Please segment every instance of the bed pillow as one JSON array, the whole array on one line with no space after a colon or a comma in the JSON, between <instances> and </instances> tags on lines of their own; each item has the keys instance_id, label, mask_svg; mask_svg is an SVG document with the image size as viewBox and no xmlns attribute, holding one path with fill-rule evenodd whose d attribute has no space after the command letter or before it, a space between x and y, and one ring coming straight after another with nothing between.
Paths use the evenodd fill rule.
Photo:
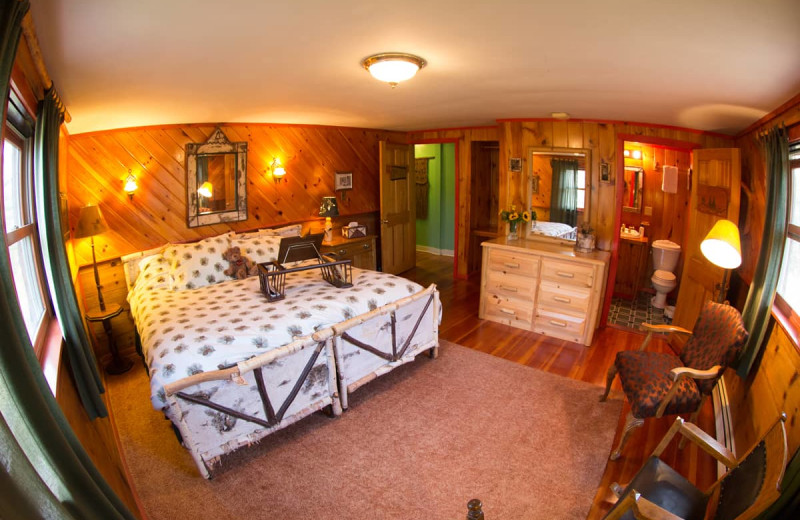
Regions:
<instances>
[{"instance_id":1,"label":"bed pillow","mask_svg":"<svg viewBox=\"0 0 800 520\"><path fill-rule=\"evenodd\" d=\"M168 245L163 254L171 263L172 288L176 290L194 289L231 279L222 272L227 268L227 264L222 255L230 246L229 234L204 239L196 243Z\"/></svg>"},{"instance_id":2,"label":"bed pillow","mask_svg":"<svg viewBox=\"0 0 800 520\"><path fill-rule=\"evenodd\" d=\"M161 253L145 257L138 263L138 275L135 283L137 287L141 287L145 290L164 289L168 289L172 287L172 279L170 274L171 268L171 263Z\"/></svg>"},{"instance_id":3,"label":"bed pillow","mask_svg":"<svg viewBox=\"0 0 800 520\"><path fill-rule=\"evenodd\" d=\"M277 260L277 256L282 236L276 235L262 235L257 237L243 238L237 236L231 239L230 244L231 247L239 247L242 255L254 262L259 263L271 262Z\"/></svg>"},{"instance_id":4,"label":"bed pillow","mask_svg":"<svg viewBox=\"0 0 800 520\"><path fill-rule=\"evenodd\" d=\"M266 229L260 229L258 233L283 237L288 237L301 236L302 232L302 224L296 224L278 228Z\"/></svg>"}]
</instances>

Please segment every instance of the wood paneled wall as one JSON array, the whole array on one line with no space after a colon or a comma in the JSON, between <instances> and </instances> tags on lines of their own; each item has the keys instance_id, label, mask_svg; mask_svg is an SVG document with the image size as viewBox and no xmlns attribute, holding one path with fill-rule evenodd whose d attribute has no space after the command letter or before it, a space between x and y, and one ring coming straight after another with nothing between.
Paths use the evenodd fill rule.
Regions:
<instances>
[{"instance_id":1,"label":"wood paneled wall","mask_svg":"<svg viewBox=\"0 0 800 520\"><path fill-rule=\"evenodd\" d=\"M705 148L733 147L733 138L678 128L618 122L538 120L500 120L496 128L438 130L409 133L408 139L410 143L439 139L457 139L460 144L459 185L459 224L457 250L457 271L461 276L467 273L469 208L463 205L470 200L469 144L476 140L498 140L500 144L500 208L508 207L513 203L521 207L526 197L529 166L527 162L528 148L535 147L583 148L591 150L589 220L597 232L598 246L609 250L615 232L614 223L617 204L616 195L616 184L599 182L599 166L602 161L608 163L614 179L617 174L616 142L618 134L654 137L693 143ZM513 157L523 158L522 172L509 172L508 161Z\"/></svg>"},{"instance_id":2,"label":"wood paneled wall","mask_svg":"<svg viewBox=\"0 0 800 520\"><path fill-rule=\"evenodd\" d=\"M232 230L240 231L319 219L318 210L322 196L334 194L334 171L353 171L353 190L338 193L340 221L346 223L355 215L374 213L379 210L378 143L381 139L405 143L406 133L350 128L297 125L246 124L220 124L230 141L246 141L248 145L247 185L248 220L189 229L186 225L185 164L184 150L187 143L204 143L217 124L195 124L124 129L73 135L68 140L66 173L71 225L75 225L80 207L98 202L111 230L94 238L99 261L173 242L194 240ZM88 240L80 240L75 245L77 264L82 265L92 262ZM268 170L274 157L279 158L288 173L282 182L275 183ZM131 200L121 189L129 170L137 177L139 188Z\"/></svg>"},{"instance_id":3,"label":"wood paneled wall","mask_svg":"<svg viewBox=\"0 0 800 520\"><path fill-rule=\"evenodd\" d=\"M737 449L746 449L763 434L780 411L785 411L788 416L787 427L790 454L795 452L800 445L800 346L794 344L787 333L778 323L774 323L773 329L764 346L762 355L746 380L741 379L731 371L726 372L724 377L729 394ZM740 212L740 223L743 264L738 270L739 276L748 283L752 280L764 227L766 178L764 158L758 143L758 134L776 125L784 124L787 128L800 125L800 99L795 98L794 102L736 139L736 146L741 149L742 163L742 208Z\"/></svg>"}]
</instances>

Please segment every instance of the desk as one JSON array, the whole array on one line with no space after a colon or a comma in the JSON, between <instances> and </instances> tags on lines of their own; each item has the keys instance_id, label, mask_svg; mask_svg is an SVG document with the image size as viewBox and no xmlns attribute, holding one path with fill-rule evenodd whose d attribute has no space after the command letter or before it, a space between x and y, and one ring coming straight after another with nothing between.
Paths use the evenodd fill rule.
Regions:
<instances>
[{"instance_id":1,"label":"desk","mask_svg":"<svg viewBox=\"0 0 800 520\"><path fill-rule=\"evenodd\" d=\"M112 360L105 368L106 372L113 375L124 373L132 367L133 363L131 360L120 357L112 331L111 319L121 314L123 309L119 304L113 303L106 305L106 310L97 309L87 312L85 317L88 322L101 322L108 339L109 350L112 356Z\"/></svg>"}]
</instances>

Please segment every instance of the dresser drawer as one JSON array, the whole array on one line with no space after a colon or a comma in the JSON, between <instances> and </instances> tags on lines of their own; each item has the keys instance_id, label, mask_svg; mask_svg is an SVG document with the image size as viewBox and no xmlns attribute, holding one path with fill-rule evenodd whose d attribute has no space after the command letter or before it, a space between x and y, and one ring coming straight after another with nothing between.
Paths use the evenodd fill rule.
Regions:
<instances>
[{"instance_id":1,"label":"dresser drawer","mask_svg":"<svg viewBox=\"0 0 800 520\"><path fill-rule=\"evenodd\" d=\"M586 315L575 315L565 312L539 307L536 311L533 328L534 332L546 335L580 343L583 342L583 337L586 324Z\"/></svg>"},{"instance_id":2,"label":"dresser drawer","mask_svg":"<svg viewBox=\"0 0 800 520\"><path fill-rule=\"evenodd\" d=\"M496 293L515 298L526 299L533 301L536 294L537 278L515 274L490 270L487 277L485 289L490 292Z\"/></svg>"},{"instance_id":3,"label":"dresser drawer","mask_svg":"<svg viewBox=\"0 0 800 520\"><path fill-rule=\"evenodd\" d=\"M539 256L527 254L520 254L508 251L492 249L490 252L488 262L488 270L533 277L537 277L539 272Z\"/></svg>"},{"instance_id":4,"label":"dresser drawer","mask_svg":"<svg viewBox=\"0 0 800 520\"><path fill-rule=\"evenodd\" d=\"M483 303L483 318L521 328L530 329L533 315L533 301L520 299L486 291Z\"/></svg>"},{"instance_id":5,"label":"dresser drawer","mask_svg":"<svg viewBox=\"0 0 800 520\"><path fill-rule=\"evenodd\" d=\"M542 267L541 278L544 280L550 280L560 283L587 287L591 287L594 282L594 267L590 265L563 262L545 258L542 262Z\"/></svg>"},{"instance_id":6,"label":"dresser drawer","mask_svg":"<svg viewBox=\"0 0 800 520\"><path fill-rule=\"evenodd\" d=\"M587 287L572 286L564 283L557 283L546 280L542 280L539 289L538 305L545 308L572 310L578 313L585 313L589 307L591 296L591 289Z\"/></svg>"}]
</instances>

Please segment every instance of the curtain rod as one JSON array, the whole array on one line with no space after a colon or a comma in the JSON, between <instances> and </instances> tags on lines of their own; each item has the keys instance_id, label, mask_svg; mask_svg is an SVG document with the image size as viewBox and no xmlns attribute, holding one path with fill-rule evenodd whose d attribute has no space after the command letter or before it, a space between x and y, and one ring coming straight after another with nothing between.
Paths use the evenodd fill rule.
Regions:
<instances>
[{"instance_id":1,"label":"curtain rod","mask_svg":"<svg viewBox=\"0 0 800 520\"><path fill-rule=\"evenodd\" d=\"M34 25L32 15L29 11L25 16L22 23L23 34L28 48L33 60L34 65L42 80L45 91L46 90L53 88L53 83L48 73L44 63ZM64 121L68 124L71 120L71 116L64 105L57 93L56 94L57 104L64 114Z\"/></svg>"}]
</instances>

